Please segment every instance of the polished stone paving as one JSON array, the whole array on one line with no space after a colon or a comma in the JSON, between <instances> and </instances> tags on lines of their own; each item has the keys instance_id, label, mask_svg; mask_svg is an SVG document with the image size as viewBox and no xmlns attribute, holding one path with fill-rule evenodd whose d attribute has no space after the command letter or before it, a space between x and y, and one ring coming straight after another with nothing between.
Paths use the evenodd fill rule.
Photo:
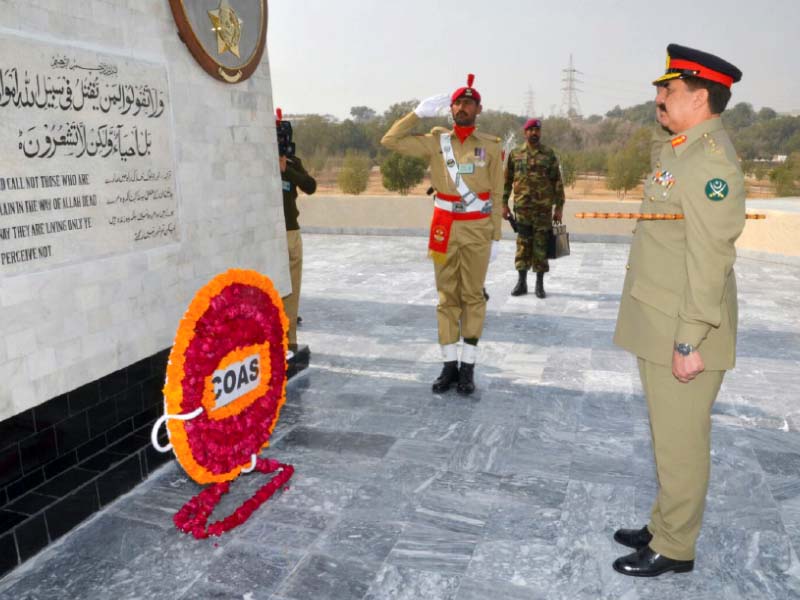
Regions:
<instances>
[{"instance_id":1,"label":"polished stone paving","mask_svg":"<svg viewBox=\"0 0 800 600\"><path fill-rule=\"evenodd\" d=\"M777 599L800 598L800 310L800 267L744 258L738 262L741 315L738 368L727 375L714 412L711 486L695 572L649 580L628 579L613 572L610 562L627 550L611 540L615 528L645 524L655 487L647 417L633 358L610 344L628 250L624 244L574 244L572 256L553 262L545 300L507 295L514 283L513 242L505 241L486 281L490 298L474 396L432 395L429 386L440 367L435 331L433 276L421 238L307 235L300 340L312 349L311 367L288 384L287 399L268 454L297 468L289 489L265 504L244 526L220 538L200 542L177 532L170 522L175 511L200 489L173 463L1 581L0 599L232 598L281 600L480 599ZM217 513L225 514L256 489L266 476L250 475L239 479Z\"/></svg>"}]
</instances>

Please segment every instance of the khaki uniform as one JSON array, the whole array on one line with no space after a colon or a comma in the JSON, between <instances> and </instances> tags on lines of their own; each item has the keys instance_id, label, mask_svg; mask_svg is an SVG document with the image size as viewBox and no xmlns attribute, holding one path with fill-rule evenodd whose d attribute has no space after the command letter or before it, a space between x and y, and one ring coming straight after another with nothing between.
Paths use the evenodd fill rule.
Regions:
<instances>
[{"instance_id":1,"label":"khaki uniform","mask_svg":"<svg viewBox=\"0 0 800 600\"><path fill-rule=\"evenodd\" d=\"M640 374L648 404L659 488L648 527L653 535L651 549L675 560L693 560L705 503L709 475L711 410L725 372L734 366L738 315L736 282L733 269L736 253L734 245L745 225L745 182L733 147L720 119L714 117L660 144L652 173L647 177L640 212L684 214L684 220L638 222L634 233L621 300L614 342L638 357ZM688 384L680 384L671 373L674 343L692 344L704 360L705 370Z\"/></svg>"},{"instance_id":2,"label":"khaki uniform","mask_svg":"<svg viewBox=\"0 0 800 600\"><path fill-rule=\"evenodd\" d=\"M486 302L482 292L490 255L492 240L499 240L501 236L503 177L502 150L499 138L476 130L462 144L453 133L452 144L455 159L460 164L471 163L475 165L472 173L462 175L470 190L476 193L490 192L493 203L491 216L482 219L453 221L445 259L442 264L433 263L439 300L437 312L439 343L443 345L458 343L459 337L467 339L481 337L485 313ZM423 135L414 135L410 132L421 120L412 112L394 123L380 142L386 147L402 154L428 159L430 166L431 182L436 191L444 194L459 195L456 187L447 170L440 147L440 135L449 131L438 127Z\"/></svg>"}]
</instances>

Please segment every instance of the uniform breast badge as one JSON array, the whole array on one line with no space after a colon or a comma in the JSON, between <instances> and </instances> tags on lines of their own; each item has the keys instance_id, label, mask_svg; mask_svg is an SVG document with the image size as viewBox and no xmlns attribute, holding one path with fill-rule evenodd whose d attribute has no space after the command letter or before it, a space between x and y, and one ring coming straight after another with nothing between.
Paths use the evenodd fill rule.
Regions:
<instances>
[{"instance_id":1,"label":"uniform breast badge","mask_svg":"<svg viewBox=\"0 0 800 600\"><path fill-rule=\"evenodd\" d=\"M479 167L486 167L486 149L482 147L477 147L479 148L475 148L474 155L475 153L475 160L474 164Z\"/></svg>"},{"instance_id":2,"label":"uniform breast badge","mask_svg":"<svg viewBox=\"0 0 800 600\"><path fill-rule=\"evenodd\" d=\"M668 190L674 185L675 181L674 175L671 172L658 170L654 174L652 180L655 184L662 186Z\"/></svg>"},{"instance_id":3,"label":"uniform breast badge","mask_svg":"<svg viewBox=\"0 0 800 600\"><path fill-rule=\"evenodd\" d=\"M715 177L707 182L705 188L705 193L708 199L714 201L721 201L728 195L729 187L726 181Z\"/></svg>"}]
</instances>

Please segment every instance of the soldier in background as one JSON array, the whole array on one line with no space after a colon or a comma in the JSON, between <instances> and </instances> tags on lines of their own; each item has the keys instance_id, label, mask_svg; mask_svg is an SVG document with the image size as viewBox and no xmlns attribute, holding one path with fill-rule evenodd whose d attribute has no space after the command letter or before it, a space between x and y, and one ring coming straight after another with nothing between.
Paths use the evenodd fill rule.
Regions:
<instances>
[{"instance_id":1,"label":"soldier in background","mask_svg":"<svg viewBox=\"0 0 800 600\"><path fill-rule=\"evenodd\" d=\"M316 181L305 169L300 158L295 155L295 146L291 139L291 127L287 121L282 121L282 115L279 108L276 124L278 132L279 164L282 183L284 209L292 293L284 298L284 307L290 325L287 334L290 351L295 352L297 348L297 328L299 303L302 275L303 248L298 219L299 213L297 206L298 188L310 196L316 191Z\"/></svg>"},{"instance_id":2,"label":"soldier in background","mask_svg":"<svg viewBox=\"0 0 800 600\"><path fill-rule=\"evenodd\" d=\"M514 198L514 211L517 223L517 245L515 259L515 267L518 272L518 281L511 294L515 296L527 294L527 270L533 270L537 277L535 293L540 299L546 296L543 284L544 273L549 272L549 262L547 258L547 238L554 221L561 222L565 197L558 159L552 149L540 143L541 123L539 119L532 118L527 120L523 128L526 142L512 151L509 157L505 175L505 184L503 198L503 218L508 219L511 214L509 200L513 188Z\"/></svg>"}]
</instances>

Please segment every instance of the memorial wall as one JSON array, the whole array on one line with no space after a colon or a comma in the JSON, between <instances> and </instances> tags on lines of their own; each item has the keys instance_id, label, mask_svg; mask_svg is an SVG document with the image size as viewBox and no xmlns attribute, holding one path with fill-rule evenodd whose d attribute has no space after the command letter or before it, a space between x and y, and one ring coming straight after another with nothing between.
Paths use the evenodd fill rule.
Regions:
<instances>
[{"instance_id":1,"label":"memorial wall","mask_svg":"<svg viewBox=\"0 0 800 600\"><path fill-rule=\"evenodd\" d=\"M140 482L172 456L152 450L149 431L162 412L167 357L179 322L194 293L217 274L233 268L257 270L270 278L282 296L290 292L286 239L266 41L266 0L3 0L0 33L0 577Z\"/></svg>"},{"instance_id":2,"label":"memorial wall","mask_svg":"<svg viewBox=\"0 0 800 600\"><path fill-rule=\"evenodd\" d=\"M213 275L228 268L253 268L271 277L283 294L289 291L285 242L267 53L249 79L234 86L211 78L197 63L180 39L167 0L96 2L5 2L0 39L0 390L0 421L170 347L177 322L193 292Z\"/></svg>"}]
</instances>

